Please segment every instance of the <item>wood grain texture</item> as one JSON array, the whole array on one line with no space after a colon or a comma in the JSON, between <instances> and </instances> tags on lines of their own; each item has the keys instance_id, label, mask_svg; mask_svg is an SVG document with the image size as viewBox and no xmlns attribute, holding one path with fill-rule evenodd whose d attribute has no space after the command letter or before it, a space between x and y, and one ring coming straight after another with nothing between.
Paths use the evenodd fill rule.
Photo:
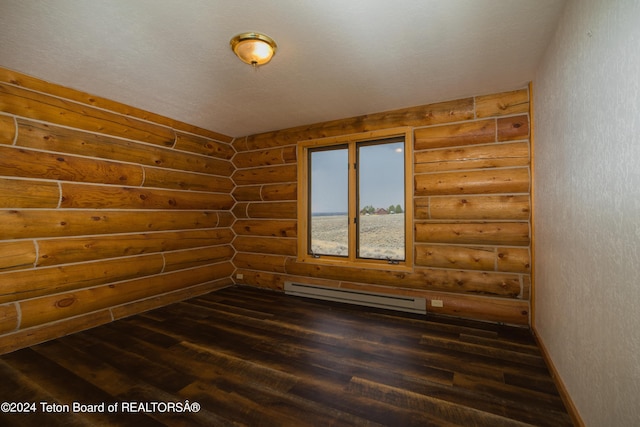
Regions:
<instances>
[{"instance_id":1,"label":"wood grain texture","mask_svg":"<svg viewBox=\"0 0 640 427\"><path fill-rule=\"evenodd\" d=\"M121 306L120 315L133 313L193 295L195 290L204 291L232 283L233 231L230 227L235 219L230 210L235 203L231 193L234 187L231 175L235 168L230 160L235 153L229 137L0 68L0 299L5 323L0 328L0 348L12 349L113 320L111 309Z\"/></svg>"},{"instance_id":2,"label":"wood grain texture","mask_svg":"<svg viewBox=\"0 0 640 427\"><path fill-rule=\"evenodd\" d=\"M446 318L403 314L291 297L269 291L232 287L9 354L0 357L0 371L5 379L0 385L0 395L17 392L24 401L82 402L181 401L199 402L201 409L198 413L160 413L30 414L0 414L2 425L74 425L78 423L127 425L304 426L455 426L571 426L571 421L529 330Z\"/></svg>"},{"instance_id":3,"label":"wood grain texture","mask_svg":"<svg viewBox=\"0 0 640 427\"><path fill-rule=\"evenodd\" d=\"M242 219L236 221L233 226L234 232L238 235L270 236L273 237L296 237L297 233L297 229L296 228L297 222L293 220L278 220Z\"/></svg>"},{"instance_id":4,"label":"wood grain texture","mask_svg":"<svg viewBox=\"0 0 640 427\"><path fill-rule=\"evenodd\" d=\"M477 244L483 244L521 246L526 246L530 244L529 225L525 222L507 222L467 223L416 223L416 233L415 237L417 242L436 243Z\"/></svg>"},{"instance_id":5,"label":"wood grain texture","mask_svg":"<svg viewBox=\"0 0 640 427\"><path fill-rule=\"evenodd\" d=\"M151 276L78 290L71 292L54 294L26 300L20 302L21 316L20 328L24 329L128 303L148 298L157 295L186 288L217 279L226 278L234 271L230 261L186 270Z\"/></svg>"},{"instance_id":6,"label":"wood grain texture","mask_svg":"<svg viewBox=\"0 0 640 427\"><path fill-rule=\"evenodd\" d=\"M470 169L481 169L505 167L528 166L530 161L529 148L527 141L517 143L484 145L478 146L450 148L446 149L415 152L414 173L424 173Z\"/></svg>"},{"instance_id":7,"label":"wood grain texture","mask_svg":"<svg viewBox=\"0 0 640 427\"><path fill-rule=\"evenodd\" d=\"M526 195L501 195L495 196L470 195L466 196L444 196L422 197L414 199L415 204L414 219L451 220L455 219L462 220L528 220L530 216L530 197Z\"/></svg>"},{"instance_id":8,"label":"wood grain texture","mask_svg":"<svg viewBox=\"0 0 640 427\"><path fill-rule=\"evenodd\" d=\"M297 242L295 238L284 238L280 237L276 238L272 237L246 236L237 236L233 243L236 250L242 252L264 253L265 254L284 255L295 256L297 249Z\"/></svg>"},{"instance_id":9,"label":"wood grain texture","mask_svg":"<svg viewBox=\"0 0 640 427\"><path fill-rule=\"evenodd\" d=\"M88 156L121 162L130 162L147 166L159 167L181 171L188 171L225 176L230 176L233 167L230 162L207 156L179 151L174 149L139 143L138 141L112 137L107 135L91 133L82 130L65 128L49 124L38 123L20 118L18 122L19 126L19 136L16 145L36 149Z\"/></svg>"},{"instance_id":10,"label":"wood grain texture","mask_svg":"<svg viewBox=\"0 0 640 427\"><path fill-rule=\"evenodd\" d=\"M489 170L479 170L425 174L415 174L415 196L441 195L472 194L523 193L528 193L530 188L530 182L529 169L525 167Z\"/></svg>"},{"instance_id":11,"label":"wood grain texture","mask_svg":"<svg viewBox=\"0 0 640 427\"><path fill-rule=\"evenodd\" d=\"M231 230L226 228L217 229L176 231L149 233L126 234L71 238L38 240L38 257L37 266L41 267L95 260L161 252L172 251L227 244L233 240L233 234ZM32 242L27 242L32 246Z\"/></svg>"},{"instance_id":12,"label":"wood grain texture","mask_svg":"<svg viewBox=\"0 0 640 427\"><path fill-rule=\"evenodd\" d=\"M114 101L103 98L73 89L65 87L48 82L8 69L0 68L0 81L13 85L51 94L58 97L70 99L81 103L116 112L123 115L157 123L187 132L194 133L212 139L223 142L230 143L233 138L223 134L201 128L163 116Z\"/></svg>"},{"instance_id":13,"label":"wood grain texture","mask_svg":"<svg viewBox=\"0 0 640 427\"><path fill-rule=\"evenodd\" d=\"M172 148L175 142L175 134L170 128L103 110L84 105L74 101L66 100L0 82L0 110L26 118L79 128L88 131L97 132L119 137L130 138L149 143Z\"/></svg>"},{"instance_id":14,"label":"wood grain texture","mask_svg":"<svg viewBox=\"0 0 640 427\"><path fill-rule=\"evenodd\" d=\"M7 176L42 179L122 185L141 185L143 181L143 172L140 166L109 161L97 160L71 155L41 152L24 148L0 146L0 174Z\"/></svg>"},{"instance_id":15,"label":"wood grain texture","mask_svg":"<svg viewBox=\"0 0 640 427\"><path fill-rule=\"evenodd\" d=\"M233 259L234 265L239 269L245 269L269 272L278 272L285 273L285 264L289 258L282 255L247 253L237 252ZM283 282L280 287L282 288Z\"/></svg>"},{"instance_id":16,"label":"wood grain texture","mask_svg":"<svg viewBox=\"0 0 640 427\"><path fill-rule=\"evenodd\" d=\"M529 120L528 115L522 115L513 117L499 118L497 121L497 125L498 141L508 141L524 139L529 137Z\"/></svg>"},{"instance_id":17,"label":"wood grain texture","mask_svg":"<svg viewBox=\"0 0 640 427\"><path fill-rule=\"evenodd\" d=\"M178 211L168 212L164 211L146 212L139 211L77 210L72 211L46 210L0 210L0 239L15 239L53 237L64 237L88 235L125 233L153 231L185 230L207 228L215 228L219 225L226 226L220 223L222 216L215 212L201 211Z\"/></svg>"},{"instance_id":18,"label":"wood grain texture","mask_svg":"<svg viewBox=\"0 0 640 427\"><path fill-rule=\"evenodd\" d=\"M267 184L262 186L260 194L262 200L267 201L288 201L297 199L297 183L285 183L281 184L277 183L275 184Z\"/></svg>"},{"instance_id":19,"label":"wood grain texture","mask_svg":"<svg viewBox=\"0 0 640 427\"><path fill-rule=\"evenodd\" d=\"M230 160L234 154L234 150L228 143L224 143L201 136L188 134L181 132L176 132L176 141L174 149L192 152L222 159Z\"/></svg>"},{"instance_id":20,"label":"wood grain texture","mask_svg":"<svg viewBox=\"0 0 640 427\"><path fill-rule=\"evenodd\" d=\"M417 151L427 149L488 143L496 141L496 122L494 118L489 120L471 121L453 124L443 125L416 129L414 135L414 150Z\"/></svg>"},{"instance_id":21,"label":"wood grain texture","mask_svg":"<svg viewBox=\"0 0 640 427\"><path fill-rule=\"evenodd\" d=\"M19 324L18 309L16 303L9 303L5 304L0 304L0 334L3 334L14 331L18 328Z\"/></svg>"},{"instance_id":22,"label":"wood grain texture","mask_svg":"<svg viewBox=\"0 0 640 427\"><path fill-rule=\"evenodd\" d=\"M5 144L9 145L13 144L16 134L16 125L14 117L0 114L0 144Z\"/></svg>"},{"instance_id":23,"label":"wood grain texture","mask_svg":"<svg viewBox=\"0 0 640 427\"><path fill-rule=\"evenodd\" d=\"M237 185L250 185L287 182L296 182L297 170L296 165L279 165L250 169L239 169L234 172L232 178Z\"/></svg>"},{"instance_id":24,"label":"wood grain texture","mask_svg":"<svg viewBox=\"0 0 640 427\"><path fill-rule=\"evenodd\" d=\"M494 248L488 247L484 248L480 247L453 246L441 245L430 245L416 244L415 249L416 253L415 262L417 265L429 267L452 268L462 269L485 270L489 271L493 270L496 262L496 252Z\"/></svg>"},{"instance_id":25,"label":"wood grain texture","mask_svg":"<svg viewBox=\"0 0 640 427\"><path fill-rule=\"evenodd\" d=\"M59 267L51 267L38 270L28 270L12 272L0 273L0 302L17 301L35 297L110 283L142 276L147 276L161 273L164 265L163 257L159 254L154 254L120 259L102 260L88 263L67 265Z\"/></svg>"},{"instance_id":26,"label":"wood grain texture","mask_svg":"<svg viewBox=\"0 0 640 427\"><path fill-rule=\"evenodd\" d=\"M484 117L510 115L529 112L529 93L527 89L522 89L513 91L475 97L476 117Z\"/></svg>"},{"instance_id":27,"label":"wood grain texture","mask_svg":"<svg viewBox=\"0 0 640 427\"><path fill-rule=\"evenodd\" d=\"M234 201L230 194L157 189L108 186L100 186L81 184L71 184L61 183L62 195L60 208L77 209L140 209L171 210L175 209L188 210L227 210L233 206Z\"/></svg>"},{"instance_id":28,"label":"wood grain texture","mask_svg":"<svg viewBox=\"0 0 640 427\"><path fill-rule=\"evenodd\" d=\"M228 177L212 175L187 171L179 171L143 166L144 174L144 187L156 187L160 188L208 192L229 194L233 188L233 181Z\"/></svg>"},{"instance_id":29,"label":"wood grain texture","mask_svg":"<svg viewBox=\"0 0 640 427\"><path fill-rule=\"evenodd\" d=\"M179 251L164 253L165 263L164 272L168 272L207 265L231 260L235 252L231 245L225 245L223 246L214 246L201 248L197 248Z\"/></svg>"},{"instance_id":30,"label":"wood grain texture","mask_svg":"<svg viewBox=\"0 0 640 427\"><path fill-rule=\"evenodd\" d=\"M387 293L393 289L449 292L458 294L481 295L487 295L506 298L517 298L521 291L520 279L519 275L492 271L479 271L452 269L426 268L416 268L411 272L399 271L366 269L350 266L333 266L299 262L291 258L287 258L285 264L285 271L288 275L325 279L333 282L333 287L340 287L339 283L346 281L358 284L362 286L373 285L381 285L380 292ZM521 324L522 318L517 309L513 311L513 316L508 323ZM483 320L492 319L492 314L489 310ZM251 267L237 266L242 269ZM521 306L514 303L514 307ZM493 321L505 321L496 319Z\"/></svg>"},{"instance_id":31,"label":"wood grain texture","mask_svg":"<svg viewBox=\"0 0 640 427\"><path fill-rule=\"evenodd\" d=\"M33 241L9 241L5 242L0 242L0 272L12 270L17 270L34 267L35 264L36 252L36 246Z\"/></svg>"},{"instance_id":32,"label":"wood grain texture","mask_svg":"<svg viewBox=\"0 0 640 427\"><path fill-rule=\"evenodd\" d=\"M58 184L54 182L44 181L35 181L0 178L0 208L56 208L60 201L60 188Z\"/></svg>"}]
</instances>

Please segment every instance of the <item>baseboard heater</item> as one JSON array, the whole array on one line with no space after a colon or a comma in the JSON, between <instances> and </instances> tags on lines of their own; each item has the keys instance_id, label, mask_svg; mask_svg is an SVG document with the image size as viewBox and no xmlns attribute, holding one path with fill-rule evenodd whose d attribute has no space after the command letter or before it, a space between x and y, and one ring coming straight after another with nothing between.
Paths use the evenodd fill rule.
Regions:
<instances>
[{"instance_id":1,"label":"baseboard heater","mask_svg":"<svg viewBox=\"0 0 640 427\"><path fill-rule=\"evenodd\" d=\"M286 281L284 287L285 293L290 295L339 302L400 311L422 314L426 314L426 299L420 297L402 296L337 288L326 287L315 285L305 284Z\"/></svg>"}]
</instances>

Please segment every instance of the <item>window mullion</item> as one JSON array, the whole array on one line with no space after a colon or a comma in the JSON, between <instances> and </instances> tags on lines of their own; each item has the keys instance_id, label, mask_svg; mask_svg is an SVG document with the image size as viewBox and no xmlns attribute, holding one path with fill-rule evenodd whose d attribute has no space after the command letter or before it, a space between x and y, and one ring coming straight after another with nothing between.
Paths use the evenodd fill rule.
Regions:
<instances>
[{"instance_id":1,"label":"window mullion","mask_svg":"<svg viewBox=\"0 0 640 427\"><path fill-rule=\"evenodd\" d=\"M356 261L358 209L357 208L357 167L356 163L357 161L356 142L349 142L349 189L348 193L349 201L349 260L353 262Z\"/></svg>"}]
</instances>

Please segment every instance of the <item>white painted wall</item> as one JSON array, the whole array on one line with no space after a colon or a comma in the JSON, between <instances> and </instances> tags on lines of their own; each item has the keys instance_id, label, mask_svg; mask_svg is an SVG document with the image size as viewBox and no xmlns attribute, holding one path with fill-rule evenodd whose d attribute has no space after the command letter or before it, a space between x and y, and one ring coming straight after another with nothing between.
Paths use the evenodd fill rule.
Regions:
<instances>
[{"instance_id":1,"label":"white painted wall","mask_svg":"<svg viewBox=\"0 0 640 427\"><path fill-rule=\"evenodd\" d=\"M640 426L640 0L569 0L556 33L541 62L534 81L535 137L535 157L536 307L535 326L574 402L587 426Z\"/></svg>"}]
</instances>

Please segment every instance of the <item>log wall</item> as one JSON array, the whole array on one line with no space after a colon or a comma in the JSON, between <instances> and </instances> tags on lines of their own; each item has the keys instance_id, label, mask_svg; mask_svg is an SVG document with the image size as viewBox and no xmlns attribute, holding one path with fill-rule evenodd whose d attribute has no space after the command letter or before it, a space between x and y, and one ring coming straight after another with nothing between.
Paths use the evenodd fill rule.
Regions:
<instances>
[{"instance_id":1,"label":"log wall","mask_svg":"<svg viewBox=\"0 0 640 427\"><path fill-rule=\"evenodd\" d=\"M286 279L340 287L419 296L443 301L443 307L427 306L430 312L527 326L531 283L529 96L528 89L439 103L271 132L236 139L0 68L0 354L236 283L281 290ZM414 139L413 190L413 264L409 272L304 263L297 260L297 168L296 149L298 141L400 127L412 126Z\"/></svg>"},{"instance_id":2,"label":"log wall","mask_svg":"<svg viewBox=\"0 0 640 427\"><path fill-rule=\"evenodd\" d=\"M9 351L232 284L233 230L233 165L230 160L235 153L230 137L45 82L0 68L0 354Z\"/></svg>"},{"instance_id":3,"label":"log wall","mask_svg":"<svg viewBox=\"0 0 640 427\"><path fill-rule=\"evenodd\" d=\"M282 291L286 279L331 286L419 296L443 301L443 307L427 306L428 311L469 318L522 325L529 325L530 274L531 256L529 90L525 88L510 92L469 98L237 138L232 144L237 153L233 160L235 170L232 177L236 185L232 194L237 202L233 209L234 216L236 282ZM331 266L299 262L296 254L297 220L296 144L300 141L399 127L412 126L414 135L413 194L414 210L413 237L414 264L409 271L387 271L345 266Z\"/></svg>"}]
</instances>

